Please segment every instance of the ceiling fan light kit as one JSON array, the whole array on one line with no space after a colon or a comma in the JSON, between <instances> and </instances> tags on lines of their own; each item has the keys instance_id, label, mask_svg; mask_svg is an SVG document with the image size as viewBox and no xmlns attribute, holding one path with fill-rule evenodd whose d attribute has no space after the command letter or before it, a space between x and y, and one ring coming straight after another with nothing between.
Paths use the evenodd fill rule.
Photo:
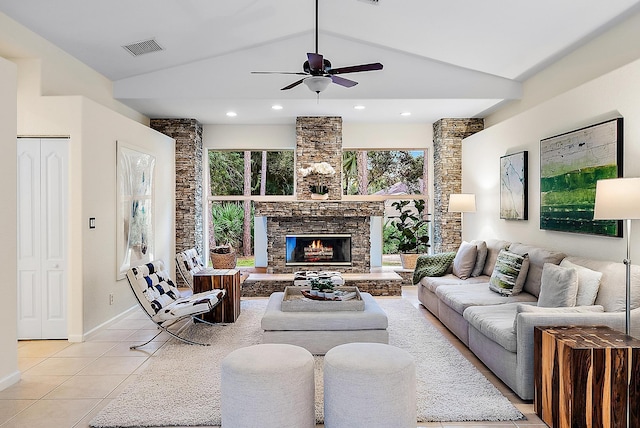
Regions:
<instances>
[{"instance_id":1,"label":"ceiling fan light kit","mask_svg":"<svg viewBox=\"0 0 640 428\"><path fill-rule=\"evenodd\" d=\"M332 81L330 77L324 76L311 76L304 79L303 82L310 90L314 92L319 93L325 90L329 85Z\"/></svg>"}]
</instances>

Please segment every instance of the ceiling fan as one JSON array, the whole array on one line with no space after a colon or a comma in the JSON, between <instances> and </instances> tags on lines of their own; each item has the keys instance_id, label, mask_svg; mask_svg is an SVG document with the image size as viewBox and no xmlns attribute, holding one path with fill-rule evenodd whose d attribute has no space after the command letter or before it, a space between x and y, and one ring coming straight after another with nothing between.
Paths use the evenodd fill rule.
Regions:
<instances>
[{"instance_id":1,"label":"ceiling fan","mask_svg":"<svg viewBox=\"0 0 640 428\"><path fill-rule=\"evenodd\" d=\"M375 63L365 64L336 68L332 68L331 62L318 53L318 0L315 0L315 53L307 53L307 60L303 64L303 72L252 72L252 74L288 74L306 76L297 81L285 86L280 90L289 90L303 83L312 91L318 94L327 88L331 82L348 88L355 86L358 82L338 76L339 74L343 74L359 72L381 70L384 66L380 63Z\"/></svg>"}]
</instances>

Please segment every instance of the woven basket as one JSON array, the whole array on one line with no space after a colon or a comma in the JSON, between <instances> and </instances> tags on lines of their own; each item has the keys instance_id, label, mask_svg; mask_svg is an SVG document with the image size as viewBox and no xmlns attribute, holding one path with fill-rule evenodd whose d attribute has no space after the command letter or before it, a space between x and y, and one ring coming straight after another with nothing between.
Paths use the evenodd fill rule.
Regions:
<instances>
[{"instance_id":1,"label":"woven basket","mask_svg":"<svg viewBox=\"0 0 640 428\"><path fill-rule=\"evenodd\" d=\"M212 264L214 269L231 269L235 268L237 259L237 255L235 251L225 254L220 254L210 251L210 256Z\"/></svg>"}]
</instances>

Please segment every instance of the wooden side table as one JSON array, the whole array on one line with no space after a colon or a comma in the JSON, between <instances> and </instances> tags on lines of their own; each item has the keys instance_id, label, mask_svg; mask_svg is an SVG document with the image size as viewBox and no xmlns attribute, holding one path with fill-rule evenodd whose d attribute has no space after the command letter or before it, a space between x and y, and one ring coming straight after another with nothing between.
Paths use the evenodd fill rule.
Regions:
<instances>
[{"instance_id":1,"label":"wooden side table","mask_svg":"<svg viewBox=\"0 0 640 428\"><path fill-rule=\"evenodd\" d=\"M226 290L226 296L214 311L212 317L209 313L204 319L211 322L224 322L228 323L235 322L240 313L240 304L241 290L240 271L235 269L215 269L207 268L193 275L193 287L194 293L198 293L215 289L222 289Z\"/></svg>"},{"instance_id":2,"label":"wooden side table","mask_svg":"<svg viewBox=\"0 0 640 428\"><path fill-rule=\"evenodd\" d=\"M640 427L640 341L608 327L599 326L585 327L536 327L534 331L534 380L535 390L534 405L537 415L548 425L553 428L601 427L606 428ZM627 422L627 406L629 410L629 418Z\"/></svg>"}]
</instances>

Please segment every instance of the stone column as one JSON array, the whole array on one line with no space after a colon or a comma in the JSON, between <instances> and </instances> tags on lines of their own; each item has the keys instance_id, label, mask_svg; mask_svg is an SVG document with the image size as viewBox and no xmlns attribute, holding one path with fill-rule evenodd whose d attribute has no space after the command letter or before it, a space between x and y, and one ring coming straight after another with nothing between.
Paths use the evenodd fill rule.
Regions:
<instances>
[{"instance_id":1,"label":"stone column","mask_svg":"<svg viewBox=\"0 0 640 428\"><path fill-rule=\"evenodd\" d=\"M302 176L298 169L309 167L312 163L327 162L335 169L336 173L332 176L319 177L323 184L329 188L329 200L342 200L342 117L297 117L296 122L296 150L295 154L296 194L298 200L310 200L312 196L308 186L315 184L315 178Z\"/></svg>"},{"instance_id":2,"label":"stone column","mask_svg":"<svg viewBox=\"0 0 640 428\"><path fill-rule=\"evenodd\" d=\"M434 161L434 195L433 232L432 243L435 253L457 250L461 242L462 226L461 213L448 213L449 194L462 192L462 139L482 130L484 126L483 119L441 119L433 124Z\"/></svg>"},{"instance_id":3,"label":"stone column","mask_svg":"<svg viewBox=\"0 0 640 428\"><path fill-rule=\"evenodd\" d=\"M207 260L207 255L203 255L203 183L202 179L203 169L203 157L202 126L196 119L151 119L150 124L151 128L175 139L176 187L176 251L181 251L195 247L203 257L203 262Z\"/></svg>"}]
</instances>

